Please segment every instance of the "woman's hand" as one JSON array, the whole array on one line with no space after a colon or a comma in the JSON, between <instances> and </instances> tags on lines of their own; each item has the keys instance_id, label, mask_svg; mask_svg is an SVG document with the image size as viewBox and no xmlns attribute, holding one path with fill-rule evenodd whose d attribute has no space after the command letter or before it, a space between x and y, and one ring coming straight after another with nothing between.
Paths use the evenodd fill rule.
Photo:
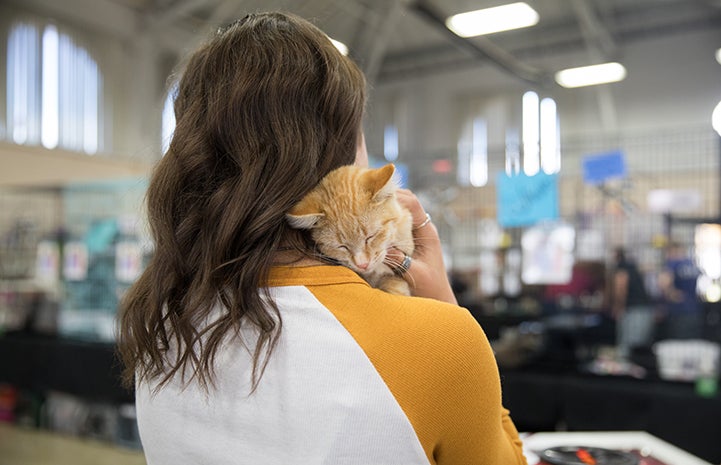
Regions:
<instances>
[{"instance_id":1,"label":"woman's hand","mask_svg":"<svg viewBox=\"0 0 721 465\"><path fill-rule=\"evenodd\" d=\"M419 200L410 190L400 188L397 192L397 198L400 204L409 210L413 219L413 233L415 248L410 266L407 272L401 276L409 283L412 294L416 296L432 298L457 305L457 300L451 288L444 264L441 244L437 229L431 221L427 221L428 217ZM403 260L403 253L397 250L393 250L388 253L396 259L400 264Z\"/></svg>"}]
</instances>

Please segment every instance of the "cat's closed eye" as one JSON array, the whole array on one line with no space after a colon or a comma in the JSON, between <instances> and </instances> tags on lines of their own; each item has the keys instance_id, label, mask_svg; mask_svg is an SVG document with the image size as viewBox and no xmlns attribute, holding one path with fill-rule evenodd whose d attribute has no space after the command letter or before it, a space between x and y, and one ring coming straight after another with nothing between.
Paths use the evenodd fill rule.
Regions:
<instances>
[{"instance_id":1,"label":"cat's closed eye","mask_svg":"<svg viewBox=\"0 0 721 465\"><path fill-rule=\"evenodd\" d=\"M345 245L338 245L338 248L343 250L347 251L351 250Z\"/></svg>"},{"instance_id":2,"label":"cat's closed eye","mask_svg":"<svg viewBox=\"0 0 721 465\"><path fill-rule=\"evenodd\" d=\"M371 240L377 236L378 232L368 235L365 241L366 244L368 244Z\"/></svg>"}]
</instances>

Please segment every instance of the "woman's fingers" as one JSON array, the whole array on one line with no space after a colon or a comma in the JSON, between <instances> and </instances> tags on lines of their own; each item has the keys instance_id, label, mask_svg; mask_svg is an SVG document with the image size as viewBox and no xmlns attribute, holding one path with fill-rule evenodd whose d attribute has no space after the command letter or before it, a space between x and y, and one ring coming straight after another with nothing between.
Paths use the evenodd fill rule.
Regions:
<instances>
[{"instance_id":1,"label":"woman's fingers","mask_svg":"<svg viewBox=\"0 0 721 465\"><path fill-rule=\"evenodd\" d=\"M414 227L421 224L424 221L426 213L417 197L409 189L398 189L396 192L396 196L400 204L411 212Z\"/></svg>"},{"instance_id":2,"label":"woman's fingers","mask_svg":"<svg viewBox=\"0 0 721 465\"><path fill-rule=\"evenodd\" d=\"M436 227L416 196L410 191L406 189L399 189L396 194L400 204L409 210L412 216L413 232L415 249L407 271L401 275L409 282L413 295L433 298L455 304L457 301L451 289L444 265L442 248ZM390 250L389 255L394 263L403 263L405 253L398 250Z\"/></svg>"}]
</instances>

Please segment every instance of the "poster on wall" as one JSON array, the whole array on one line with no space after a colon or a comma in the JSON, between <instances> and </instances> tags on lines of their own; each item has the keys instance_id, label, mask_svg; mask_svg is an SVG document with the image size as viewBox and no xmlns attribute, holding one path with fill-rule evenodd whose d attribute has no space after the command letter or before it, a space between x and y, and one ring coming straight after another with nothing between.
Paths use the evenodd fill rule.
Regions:
<instances>
[{"instance_id":1,"label":"poster on wall","mask_svg":"<svg viewBox=\"0 0 721 465\"><path fill-rule=\"evenodd\" d=\"M571 225L564 223L549 223L532 227L523 232L521 242L523 259L522 279L525 284L565 284L571 280L574 261L573 253L575 238L575 230Z\"/></svg>"},{"instance_id":2,"label":"poster on wall","mask_svg":"<svg viewBox=\"0 0 721 465\"><path fill-rule=\"evenodd\" d=\"M115 252L115 269L116 279L121 282L130 283L136 280L139 276L142 270L142 262L143 256L140 244L136 242L124 241L116 243Z\"/></svg>"},{"instance_id":3,"label":"poster on wall","mask_svg":"<svg viewBox=\"0 0 721 465\"><path fill-rule=\"evenodd\" d=\"M66 280L71 281L82 281L86 279L88 270L88 250L86 245L82 242L67 242L64 247L64 254L63 275Z\"/></svg>"},{"instance_id":4,"label":"poster on wall","mask_svg":"<svg viewBox=\"0 0 721 465\"><path fill-rule=\"evenodd\" d=\"M510 177L501 171L496 177L498 223L504 227L516 227L533 225L543 220L556 220L559 215L558 192L558 179L557 174L551 174L539 173L533 176L528 176L521 173Z\"/></svg>"},{"instance_id":5,"label":"poster on wall","mask_svg":"<svg viewBox=\"0 0 721 465\"><path fill-rule=\"evenodd\" d=\"M55 284L59 281L60 269L60 252L58 243L53 241L40 241L37 246L36 259L36 271L35 276L37 281L43 283L51 285Z\"/></svg>"}]
</instances>

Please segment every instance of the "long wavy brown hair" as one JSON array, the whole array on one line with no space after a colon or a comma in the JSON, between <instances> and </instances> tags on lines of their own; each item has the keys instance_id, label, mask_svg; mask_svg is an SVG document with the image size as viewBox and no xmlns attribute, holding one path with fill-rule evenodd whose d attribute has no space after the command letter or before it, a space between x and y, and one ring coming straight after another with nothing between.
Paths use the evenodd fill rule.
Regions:
<instances>
[{"instance_id":1,"label":"long wavy brown hair","mask_svg":"<svg viewBox=\"0 0 721 465\"><path fill-rule=\"evenodd\" d=\"M365 79L355 64L337 51L325 34L309 22L287 13L251 14L219 31L188 58L175 98L176 128L167 152L154 170L147 194L148 217L155 249L145 271L123 298L119 316L118 350L124 366L123 381L129 388L135 380L157 381L160 387L179 373L186 382L195 379L206 387L213 382L213 358L226 336L240 337L240 325L254 325L259 335L253 350L253 382L255 387L280 334L281 322L277 307L262 288L277 250L289 244L304 244L284 220L285 214L332 169L354 163L365 103ZM223 308L219 318L209 316L214 308Z\"/></svg>"}]
</instances>

